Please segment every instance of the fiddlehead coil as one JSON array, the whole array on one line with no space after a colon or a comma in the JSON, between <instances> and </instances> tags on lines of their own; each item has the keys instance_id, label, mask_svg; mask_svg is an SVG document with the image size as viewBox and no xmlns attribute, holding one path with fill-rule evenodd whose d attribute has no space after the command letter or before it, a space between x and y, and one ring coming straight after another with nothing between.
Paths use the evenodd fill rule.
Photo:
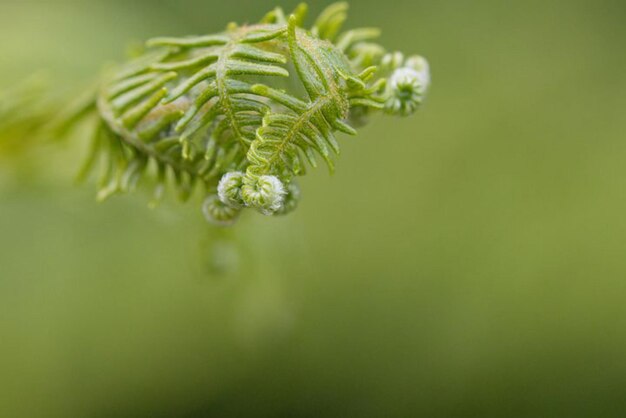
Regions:
<instances>
[{"instance_id":1,"label":"fiddlehead coil","mask_svg":"<svg viewBox=\"0 0 626 418\"><path fill-rule=\"evenodd\" d=\"M296 208L300 193L293 178L306 173L306 166L317 167L317 158L321 157L332 171L334 167L332 155L340 153L336 133L357 134L349 123L363 125L370 113L379 110L403 116L413 113L422 101L429 82L427 62L420 58L404 59L401 53L388 54L375 40L379 35L379 29L366 28L340 32L347 15L347 3L336 3L321 13L310 31L303 28L307 7L301 4L288 18L279 7L267 14L259 24L240 26L232 24L219 34L181 38L158 38L148 41L145 54L107 74L91 107L97 118L91 155L86 166L87 171L99 159L103 160L99 197L105 198L114 193L132 190L140 177L149 172L156 174L155 201L159 199L167 182L173 183L184 200L200 187L207 196L202 210L207 218L219 224L232 224L243 208L253 208L266 215L284 214Z\"/></svg>"},{"instance_id":2,"label":"fiddlehead coil","mask_svg":"<svg viewBox=\"0 0 626 418\"><path fill-rule=\"evenodd\" d=\"M283 207L284 197L286 193L285 188L282 182L278 177L271 175L262 175L260 176L245 176L243 180L243 185L241 190L241 194L246 205L256 209L266 215L271 215Z\"/></svg>"},{"instance_id":3,"label":"fiddlehead coil","mask_svg":"<svg viewBox=\"0 0 626 418\"><path fill-rule=\"evenodd\" d=\"M209 222L219 226L230 226L236 221L240 213L239 209L233 207L223 203L216 195L210 195L205 200L202 207L202 210L205 217Z\"/></svg>"},{"instance_id":4,"label":"fiddlehead coil","mask_svg":"<svg viewBox=\"0 0 626 418\"><path fill-rule=\"evenodd\" d=\"M242 188L245 174L241 172L229 172L222 176L218 184L217 190L219 199L225 204L234 208L242 208L246 205L242 193Z\"/></svg>"}]
</instances>

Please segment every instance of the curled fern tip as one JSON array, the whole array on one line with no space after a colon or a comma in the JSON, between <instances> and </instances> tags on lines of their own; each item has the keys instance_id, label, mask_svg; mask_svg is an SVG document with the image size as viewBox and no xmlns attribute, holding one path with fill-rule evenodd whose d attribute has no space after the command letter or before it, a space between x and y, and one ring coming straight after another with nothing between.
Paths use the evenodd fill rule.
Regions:
<instances>
[{"instance_id":1,"label":"curled fern tip","mask_svg":"<svg viewBox=\"0 0 626 418\"><path fill-rule=\"evenodd\" d=\"M88 100L77 115L94 115L93 144L84 172L89 172L98 161L102 161L98 196L103 199L113 194L131 191L142 177L151 175L156 178L155 201L159 199L166 185L173 185L183 201L198 192L204 194L203 213L210 222L225 226L234 223L242 211L249 208L266 215L282 215L295 210L301 197L295 178L318 166L320 158L332 172L340 150L338 137L341 133L352 135L377 112L406 117L415 112L423 101L430 83L428 63L420 56L405 58L401 52L389 52L375 40L381 35L377 28L343 30L349 5L342 2L327 7L307 30L305 26L307 7L301 4L289 15L278 7L263 17L260 23L240 26L231 23L222 33L185 37L161 37L150 40L141 55L109 72L99 84L98 92Z\"/></svg>"}]
</instances>

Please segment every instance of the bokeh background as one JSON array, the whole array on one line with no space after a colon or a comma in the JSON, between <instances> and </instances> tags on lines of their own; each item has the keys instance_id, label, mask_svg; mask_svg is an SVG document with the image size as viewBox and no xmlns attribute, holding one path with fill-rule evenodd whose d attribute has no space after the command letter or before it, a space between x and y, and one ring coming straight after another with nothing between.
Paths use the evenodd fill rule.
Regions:
<instances>
[{"instance_id":1,"label":"bokeh background","mask_svg":"<svg viewBox=\"0 0 626 418\"><path fill-rule=\"evenodd\" d=\"M322 169L302 180L304 196L300 209L287 218L271 219L249 214L233 230L219 231L206 226L195 204L182 205L172 200L151 212L142 193L95 204L93 184L74 186L72 179L85 147L78 141L62 146L45 145L33 158L0 157L0 417L624 417L626 411L626 3L621 0L448 0L352 0L350 26L379 26L384 30L383 43L389 48L425 55L431 62L434 82L427 104L416 117L399 120L378 118L355 138L341 138L343 151L334 177ZM55 87L88 85L107 63L122 60L128 47L150 36L212 33L230 21L253 22L277 4L272 0L134 0L66 1L0 0L0 85L8 86L43 68ZM329 3L315 1L310 7L315 14ZM279 4L289 10L297 3L286 0Z\"/></svg>"}]
</instances>

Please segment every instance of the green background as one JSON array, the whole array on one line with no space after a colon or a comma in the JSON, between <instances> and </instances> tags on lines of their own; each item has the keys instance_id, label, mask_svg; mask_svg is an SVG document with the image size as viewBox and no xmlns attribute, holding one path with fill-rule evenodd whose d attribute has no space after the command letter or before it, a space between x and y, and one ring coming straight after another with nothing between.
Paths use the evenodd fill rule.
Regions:
<instances>
[{"instance_id":1,"label":"green background","mask_svg":"<svg viewBox=\"0 0 626 418\"><path fill-rule=\"evenodd\" d=\"M303 202L290 217L274 219L248 213L234 229L222 232L206 226L195 202L184 206L171 199L154 212L146 209L147 195L142 193L95 204L93 183L75 187L71 180L85 149L80 139L64 147L45 146L30 163L0 160L0 417L624 417L626 409L626 2L615 0L473 1L353 0L348 27L380 26L387 49L424 54L432 64L433 84L427 104L415 117L405 119L377 118L355 138L341 137L342 151L334 177L321 169L302 180ZM42 68L62 86L88 84L108 62L122 60L128 45L152 36L219 32L229 21L253 22L276 4L271 1L32 1L2 0L0 7L0 76L5 87ZM312 15L322 10L326 1L310 4Z\"/></svg>"}]
</instances>

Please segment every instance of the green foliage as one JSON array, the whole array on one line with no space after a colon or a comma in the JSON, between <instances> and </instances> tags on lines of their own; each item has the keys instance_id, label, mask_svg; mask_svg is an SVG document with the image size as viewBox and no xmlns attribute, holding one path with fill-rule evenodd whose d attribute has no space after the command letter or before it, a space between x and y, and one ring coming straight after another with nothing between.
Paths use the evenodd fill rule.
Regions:
<instances>
[{"instance_id":1,"label":"green foliage","mask_svg":"<svg viewBox=\"0 0 626 418\"><path fill-rule=\"evenodd\" d=\"M259 24L239 26L231 22L224 32L212 35L177 38L158 38L148 41L146 50L139 57L109 72L100 84L95 97L83 102L65 119L73 122L77 115L94 114L93 145L83 173L88 173L99 160L101 168L98 198L103 199L115 193L133 190L141 177L148 173L156 176L155 202L159 200L167 183L173 183L184 201L198 188L207 196L202 209L208 219L219 224L231 224L245 207L254 208L267 215L284 214L296 207L299 191L293 177L305 174L307 166L317 167L316 158L321 157L332 171L334 167L332 154L340 153L336 133L357 134L353 126L361 125L372 112L383 110L390 114L405 115L413 113L421 102L429 82L427 64L421 57L414 57L405 61L401 53L388 54L382 46L374 42L380 31L369 28L340 32L347 13L347 3L337 3L327 8L317 19L311 31L303 28L307 7L301 4L288 18L279 7L267 14Z\"/></svg>"}]
</instances>

